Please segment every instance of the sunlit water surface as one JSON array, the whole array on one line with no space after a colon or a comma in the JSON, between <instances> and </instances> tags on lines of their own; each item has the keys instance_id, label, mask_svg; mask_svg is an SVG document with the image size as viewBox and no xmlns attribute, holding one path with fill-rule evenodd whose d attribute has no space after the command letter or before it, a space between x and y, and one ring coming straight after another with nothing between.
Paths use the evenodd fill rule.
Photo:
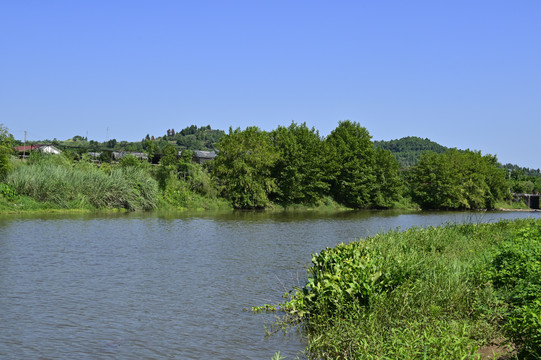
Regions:
<instances>
[{"instance_id":1,"label":"sunlit water surface","mask_svg":"<svg viewBox=\"0 0 541 360\"><path fill-rule=\"evenodd\" d=\"M264 213L240 212L227 214L191 213L171 215L149 214L133 214L78 216L0 216L0 359L270 359L277 350L292 360L305 346L301 335L295 331L266 337L263 327L273 320L273 314L254 314L245 310L257 305L280 302L282 294L293 286L302 284L312 254L325 248L390 229L437 225L458 222L492 222L502 219L541 217L540 212L483 213L443 213L405 214L391 212L287 213Z\"/></svg>"}]
</instances>

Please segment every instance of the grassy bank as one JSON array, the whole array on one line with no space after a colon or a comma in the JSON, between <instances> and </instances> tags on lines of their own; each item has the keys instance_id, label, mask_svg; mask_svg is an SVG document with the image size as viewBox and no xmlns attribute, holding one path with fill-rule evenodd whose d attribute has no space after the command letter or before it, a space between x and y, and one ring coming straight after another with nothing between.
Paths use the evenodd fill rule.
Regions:
<instances>
[{"instance_id":1,"label":"grassy bank","mask_svg":"<svg viewBox=\"0 0 541 360\"><path fill-rule=\"evenodd\" d=\"M219 195L208 173L200 166L191 166L181 179L175 171L165 166L151 166L149 163L134 161L127 165L122 163L116 164L103 163L99 168L95 163L84 161L74 162L61 156L36 156L27 161L13 160L13 169L0 183L0 213L45 212L58 211L75 212L90 212L98 210L117 211L155 210L172 211L197 210L232 210L232 203ZM281 210L344 209L330 197L325 197L321 202L312 206L294 205L287 208L270 204L268 210Z\"/></svg>"},{"instance_id":2,"label":"grassy bank","mask_svg":"<svg viewBox=\"0 0 541 360\"><path fill-rule=\"evenodd\" d=\"M114 163L105 162L98 164L83 154L76 162L68 155L45 155L34 151L27 160L11 158L8 171L0 177L0 212L56 211L69 210L86 211L123 209L128 211L157 209L170 211L189 210L216 210L233 209L234 202L227 192L223 192L223 180L212 175L212 164L203 166L192 162L191 157L178 159L173 148L173 154L163 156L158 166L145 161L141 161L133 156L127 156ZM285 201L269 188L265 191L268 198L264 207L267 210L304 210L345 209L347 202L339 202L330 194L304 197L297 194L296 201ZM388 199L386 208L405 210L420 210L419 206L409 196L400 196L392 201ZM521 203L517 207L524 208L525 204ZM248 207L258 209L259 205Z\"/></svg>"},{"instance_id":3,"label":"grassy bank","mask_svg":"<svg viewBox=\"0 0 541 360\"><path fill-rule=\"evenodd\" d=\"M99 166L92 162L83 160L75 162L63 156L45 156L36 154L27 161L12 159L12 169L0 182L0 212L9 213L52 211L93 211L100 210L115 211L124 210L131 211L160 209L165 210L225 209L231 207L227 201L216 196L210 185L210 180L201 168L196 168L187 180L182 180L163 171L164 167L155 167L146 162L134 161L112 164L104 163Z\"/></svg>"},{"instance_id":4,"label":"grassy bank","mask_svg":"<svg viewBox=\"0 0 541 360\"><path fill-rule=\"evenodd\" d=\"M532 209L528 207L524 201L518 200L520 201L504 201L496 202L495 207L495 209L506 210L532 210Z\"/></svg>"},{"instance_id":5,"label":"grassy bank","mask_svg":"<svg viewBox=\"0 0 541 360\"><path fill-rule=\"evenodd\" d=\"M18 167L7 176L4 187L3 197L15 203L16 207L32 210L39 207L57 209L84 209L119 208L130 210L146 210L156 208L158 197L158 189L155 181L142 169L134 168L119 168L106 172L92 166L84 167L75 167L58 164L43 163Z\"/></svg>"},{"instance_id":6,"label":"grassy bank","mask_svg":"<svg viewBox=\"0 0 541 360\"><path fill-rule=\"evenodd\" d=\"M306 285L287 294L287 301L278 307L286 313L282 320L287 323L300 323L309 341L306 353L309 358L326 359L474 359L481 358L480 350L492 346L492 352L504 353L513 348L517 349L512 357L524 359L538 359L541 355L541 221L520 220L493 224L451 225L437 228L413 229L403 232L393 231L348 244L327 249L313 256Z\"/></svg>"}]
</instances>

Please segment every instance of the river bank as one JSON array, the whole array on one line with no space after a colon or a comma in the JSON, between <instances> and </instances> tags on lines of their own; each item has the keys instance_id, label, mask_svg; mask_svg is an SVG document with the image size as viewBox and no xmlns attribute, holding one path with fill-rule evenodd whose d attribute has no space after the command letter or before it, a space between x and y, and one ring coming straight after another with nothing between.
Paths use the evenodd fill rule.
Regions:
<instances>
[{"instance_id":1,"label":"river bank","mask_svg":"<svg viewBox=\"0 0 541 360\"><path fill-rule=\"evenodd\" d=\"M370 359L390 358L395 359L418 358L475 359L490 349L500 352L498 356L507 355L517 349L519 358L535 358L541 351L541 328L539 322L541 311L541 220L517 220L486 224L451 225L422 229L411 229L404 232L392 231L347 244L326 249L312 256L312 265L309 269L306 285L290 291L285 302L276 307L286 313L280 324L300 324L305 331L308 342L306 353L310 358L333 359L341 358Z\"/></svg>"}]
</instances>

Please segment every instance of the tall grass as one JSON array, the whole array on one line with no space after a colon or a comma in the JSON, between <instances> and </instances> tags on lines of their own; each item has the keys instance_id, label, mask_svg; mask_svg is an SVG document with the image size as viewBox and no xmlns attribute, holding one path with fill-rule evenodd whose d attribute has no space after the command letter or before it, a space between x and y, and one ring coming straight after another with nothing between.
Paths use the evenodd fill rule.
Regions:
<instances>
[{"instance_id":1,"label":"tall grass","mask_svg":"<svg viewBox=\"0 0 541 360\"><path fill-rule=\"evenodd\" d=\"M64 208L83 208L87 207L102 208L123 208L131 210L144 210L156 208L159 196L156 181L151 178L149 174L142 169L131 167L112 169L108 174L93 166L85 166L75 167L70 165L47 162L38 162L25 166L20 166L14 169L6 178L6 182L14 187L19 194L29 196L41 202L49 202Z\"/></svg>"},{"instance_id":2,"label":"tall grass","mask_svg":"<svg viewBox=\"0 0 541 360\"><path fill-rule=\"evenodd\" d=\"M313 255L306 285L291 291L281 307L287 314L283 321L299 321L306 332L308 343L307 353L310 358L329 359L479 359L478 349L509 334L506 317L511 306L502 291L494 287L493 270L496 250L528 221L490 224L453 225L424 229L411 229L404 232L393 231L348 244L326 249L320 253ZM538 257L531 262L536 265L541 261Z\"/></svg>"}]
</instances>

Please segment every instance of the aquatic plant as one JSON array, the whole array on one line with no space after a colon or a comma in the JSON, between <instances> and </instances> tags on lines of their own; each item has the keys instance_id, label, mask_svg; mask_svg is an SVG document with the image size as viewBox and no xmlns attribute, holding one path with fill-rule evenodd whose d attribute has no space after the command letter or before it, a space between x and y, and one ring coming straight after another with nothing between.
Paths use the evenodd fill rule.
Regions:
<instances>
[{"instance_id":1,"label":"aquatic plant","mask_svg":"<svg viewBox=\"0 0 541 360\"><path fill-rule=\"evenodd\" d=\"M307 353L309 357L321 359L401 359L420 358L479 359L478 349L508 335L525 356L539 355L540 343L540 278L541 250L539 233L527 229L541 226L541 221L522 220L491 224L452 225L423 229L411 229L404 232L393 231L324 250L313 256L306 284L289 292L280 307L285 313L282 321L300 323L306 332L308 342ZM533 242L525 248L525 238ZM530 249L525 256L520 250Z\"/></svg>"}]
</instances>

